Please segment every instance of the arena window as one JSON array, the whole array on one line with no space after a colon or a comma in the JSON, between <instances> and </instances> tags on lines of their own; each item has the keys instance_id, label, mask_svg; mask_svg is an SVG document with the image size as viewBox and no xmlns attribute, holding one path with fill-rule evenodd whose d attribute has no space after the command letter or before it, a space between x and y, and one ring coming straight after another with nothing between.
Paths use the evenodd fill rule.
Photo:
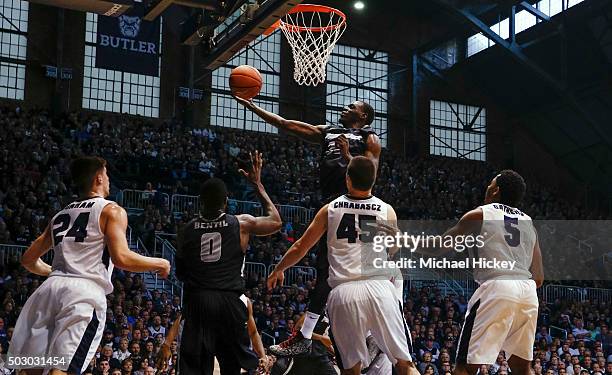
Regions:
<instances>
[{"instance_id":1,"label":"arena window","mask_svg":"<svg viewBox=\"0 0 612 375\"><path fill-rule=\"evenodd\" d=\"M86 23L83 90L83 108L113 112L124 113L149 117L159 117L160 85L160 76L151 76L98 68L95 67L96 52L97 22L98 14L87 13ZM160 21L160 52L163 48L161 41L163 22ZM160 56L159 67L161 72L161 54Z\"/></svg>"},{"instance_id":2,"label":"arena window","mask_svg":"<svg viewBox=\"0 0 612 375\"><path fill-rule=\"evenodd\" d=\"M0 97L12 99L23 100L25 87L25 65L27 46L28 19L29 5L27 1L19 0L0 0L0 13L2 16L0 19Z\"/></svg>"},{"instance_id":3,"label":"arena window","mask_svg":"<svg viewBox=\"0 0 612 375\"><path fill-rule=\"evenodd\" d=\"M330 57L327 67L326 122L330 124L337 124L342 108L356 100L363 100L369 103L375 110L376 116L372 126L380 137L382 146L386 148L387 142L386 136L388 116L387 107L387 100L389 95L388 86L388 54L385 52L369 50L343 45L337 45Z\"/></svg>"},{"instance_id":4,"label":"arena window","mask_svg":"<svg viewBox=\"0 0 612 375\"><path fill-rule=\"evenodd\" d=\"M434 100L430 100L430 155L434 155L469 159L482 161L486 161L486 109L479 107Z\"/></svg>"},{"instance_id":5,"label":"arena window","mask_svg":"<svg viewBox=\"0 0 612 375\"><path fill-rule=\"evenodd\" d=\"M259 106L274 113L279 113L280 71L280 59L281 37L280 31L276 31L268 36L260 36L223 66L212 72L211 112L210 125L264 132L277 133L277 129L263 121L238 103L231 95L228 78L232 69L237 66L245 64L251 65L259 70L263 79L262 90L254 101Z\"/></svg>"},{"instance_id":6,"label":"arena window","mask_svg":"<svg viewBox=\"0 0 612 375\"><path fill-rule=\"evenodd\" d=\"M537 3L534 6L545 14L551 17L560 13L580 3L585 0L542 0ZM482 33L478 33L469 37L467 41L467 57L471 56L496 44L489 39ZM521 10L515 14L515 31L517 34L531 27L536 25L537 21L536 17L525 10ZM509 18L506 18L490 27L496 34L505 39L509 38Z\"/></svg>"}]
</instances>

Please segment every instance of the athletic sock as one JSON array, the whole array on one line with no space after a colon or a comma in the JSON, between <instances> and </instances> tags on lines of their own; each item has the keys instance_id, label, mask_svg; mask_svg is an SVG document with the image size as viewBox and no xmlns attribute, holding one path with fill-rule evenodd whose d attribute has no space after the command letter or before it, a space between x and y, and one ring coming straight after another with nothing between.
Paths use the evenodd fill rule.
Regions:
<instances>
[{"instance_id":1,"label":"athletic sock","mask_svg":"<svg viewBox=\"0 0 612 375\"><path fill-rule=\"evenodd\" d=\"M303 337L307 339L311 339L315 327L319 318L319 314L317 314L310 312L306 312L306 318L305 318L302 326L300 332L301 332Z\"/></svg>"}]
</instances>

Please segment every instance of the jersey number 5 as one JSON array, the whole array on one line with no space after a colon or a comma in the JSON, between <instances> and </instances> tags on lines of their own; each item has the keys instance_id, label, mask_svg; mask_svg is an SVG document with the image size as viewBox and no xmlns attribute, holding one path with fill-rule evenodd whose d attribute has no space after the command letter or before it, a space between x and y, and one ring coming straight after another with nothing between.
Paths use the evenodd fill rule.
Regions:
<instances>
[{"instance_id":1,"label":"jersey number 5","mask_svg":"<svg viewBox=\"0 0 612 375\"><path fill-rule=\"evenodd\" d=\"M210 233L204 233L201 237L201 251L200 255L201 261L206 263L211 262L215 262L219 260L221 256L221 250L222 238L220 233L216 232Z\"/></svg>"},{"instance_id":2,"label":"jersey number 5","mask_svg":"<svg viewBox=\"0 0 612 375\"><path fill-rule=\"evenodd\" d=\"M66 231L70 225L70 220L71 218L69 214L64 214L57 216L53 222L53 242L55 246L62 242L65 237L73 237L75 242L83 242L87 236L87 225L89 220L90 212L84 212L79 214L68 232L64 234L59 234Z\"/></svg>"},{"instance_id":3,"label":"jersey number 5","mask_svg":"<svg viewBox=\"0 0 612 375\"><path fill-rule=\"evenodd\" d=\"M345 213L340 221L336 234L337 239L347 239L349 243L356 243L357 238L363 242L372 242L372 237L373 235L370 230L365 229L367 223L376 222L376 216L366 215L358 215L359 227L361 234L358 235L355 223L355 214L351 214Z\"/></svg>"},{"instance_id":4,"label":"jersey number 5","mask_svg":"<svg viewBox=\"0 0 612 375\"><path fill-rule=\"evenodd\" d=\"M506 241L509 246L514 247L518 246L520 243L520 231L518 228L518 218L514 217L504 216L504 227L508 234L504 235Z\"/></svg>"}]
</instances>

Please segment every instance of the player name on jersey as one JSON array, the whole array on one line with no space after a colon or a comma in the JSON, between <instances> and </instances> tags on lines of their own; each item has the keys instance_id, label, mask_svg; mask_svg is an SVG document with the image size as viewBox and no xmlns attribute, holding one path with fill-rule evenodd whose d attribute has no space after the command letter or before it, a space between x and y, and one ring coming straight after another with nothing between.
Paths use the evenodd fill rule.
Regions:
<instances>
[{"instance_id":1,"label":"player name on jersey","mask_svg":"<svg viewBox=\"0 0 612 375\"><path fill-rule=\"evenodd\" d=\"M68 205L64 210L74 209L81 208L90 208L94 206L95 202L96 201L86 201L82 202L75 202Z\"/></svg>"},{"instance_id":2,"label":"player name on jersey","mask_svg":"<svg viewBox=\"0 0 612 375\"><path fill-rule=\"evenodd\" d=\"M508 214L513 215L525 216L525 214L521 211L515 208L501 204L492 204L493 208L498 209Z\"/></svg>"},{"instance_id":3,"label":"player name on jersey","mask_svg":"<svg viewBox=\"0 0 612 375\"><path fill-rule=\"evenodd\" d=\"M227 227L230 225L224 219L223 221L203 222L195 222L194 225L194 229L215 229L220 228Z\"/></svg>"},{"instance_id":4,"label":"player name on jersey","mask_svg":"<svg viewBox=\"0 0 612 375\"><path fill-rule=\"evenodd\" d=\"M334 208L344 208L360 210L377 211L381 211L381 204L365 203L354 202L342 201L336 201L333 205Z\"/></svg>"}]
</instances>

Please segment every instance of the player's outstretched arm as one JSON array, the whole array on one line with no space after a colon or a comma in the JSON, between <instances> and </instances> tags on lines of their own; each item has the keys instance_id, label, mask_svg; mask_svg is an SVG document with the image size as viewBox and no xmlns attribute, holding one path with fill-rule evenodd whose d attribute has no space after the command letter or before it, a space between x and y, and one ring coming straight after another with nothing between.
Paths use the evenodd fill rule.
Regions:
<instances>
[{"instance_id":1,"label":"player's outstretched arm","mask_svg":"<svg viewBox=\"0 0 612 375\"><path fill-rule=\"evenodd\" d=\"M323 133L324 125L314 125L294 120L288 120L276 114L265 110L257 105L252 101L234 96L234 97L238 102L257 115L265 121L276 128L284 130L297 137L305 141L312 143L321 143L323 139Z\"/></svg>"},{"instance_id":2,"label":"player's outstretched arm","mask_svg":"<svg viewBox=\"0 0 612 375\"><path fill-rule=\"evenodd\" d=\"M131 251L129 248L126 237L126 232L128 220L125 210L121 207L115 204L109 204L103 209L100 222L105 226L101 229L105 235L106 242L112 261L117 267L131 272L144 272L149 271L158 272L163 279L168 276L170 269L170 265L168 261L164 259L143 256Z\"/></svg>"},{"instance_id":3,"label":"player's outstretched arm","mask_svg":"<svg viewBox=\"0 0 612 375\"><path fill-rule=\"evenodd\" d=\"M538 239L536 237L536 242L534 246L534 249L531 266L530 267L530 271L532 275L532 279L536 282L536 287L538 288L542 286L544 281L544 275L542 257L541 251Z\"/></svg>"},{"instance_id":4,"label":"player's outstretched arm","mask_svg":"<svg viewBox=\"0 0 612 375\"><path fill-rule=\"evenodd\" d=\"M328 205L326 205L320 209L302 237L293 244L283 257L269 276L267 282L267 286L270 290L278 285L282 285L284 278L284 271L290 267L298 263L306 254L319 240L323 235L327 229L328 221Z\"/></svg>"},{"instance_id":5,"label":"player's outstretched arm","mask_svg":"<svg viewBox=\"0 0 612 375\"><path fill-rule=\"evenodd\" d=\"M52 267L46 263L40 258L52 248L52 241L49 226L47 226L44 232L35 240L21 257L21 263L25 269L34 274L47 277L52 271Z\"/></svg>"},{"instance_id":6,"label":"player's outstretched arm","mask_svg":"<svg viewBox=\"0 0 612 375\"><path fill-rule=\"evenodd\" d=\"M243 242L243 250L246 249L245 239L248 244L248 237L250 234L261 235L269 235L277 232L281 229L282 223L280 214L268 195L261 181L261 172L263 164L263 158L261 153L256 150L254 154L250 153L251 165L249 172L242 169L238 171L255 187L255 191L264 209L264 215L257 217L245 214L236 216L240 223L241 235L241 242Z\"/></svg>"},{"instance_id":7,"label":"player's outstretched arm","mask_svg":"<svg viewBox=\"0 0 612 375\"><path fill-rule=\"evenodd\" d=\"M477 208L468 212L452 227L443 234L443 238L471 235L476 235L480 233L483 217L482 209ZM425 255L432 256L446 256L456 253L453 240L450 245L437 248L428 248L416 247L415 252ZM447 241L442 241L446 245Z\"/></svg>"}]
</instances>

